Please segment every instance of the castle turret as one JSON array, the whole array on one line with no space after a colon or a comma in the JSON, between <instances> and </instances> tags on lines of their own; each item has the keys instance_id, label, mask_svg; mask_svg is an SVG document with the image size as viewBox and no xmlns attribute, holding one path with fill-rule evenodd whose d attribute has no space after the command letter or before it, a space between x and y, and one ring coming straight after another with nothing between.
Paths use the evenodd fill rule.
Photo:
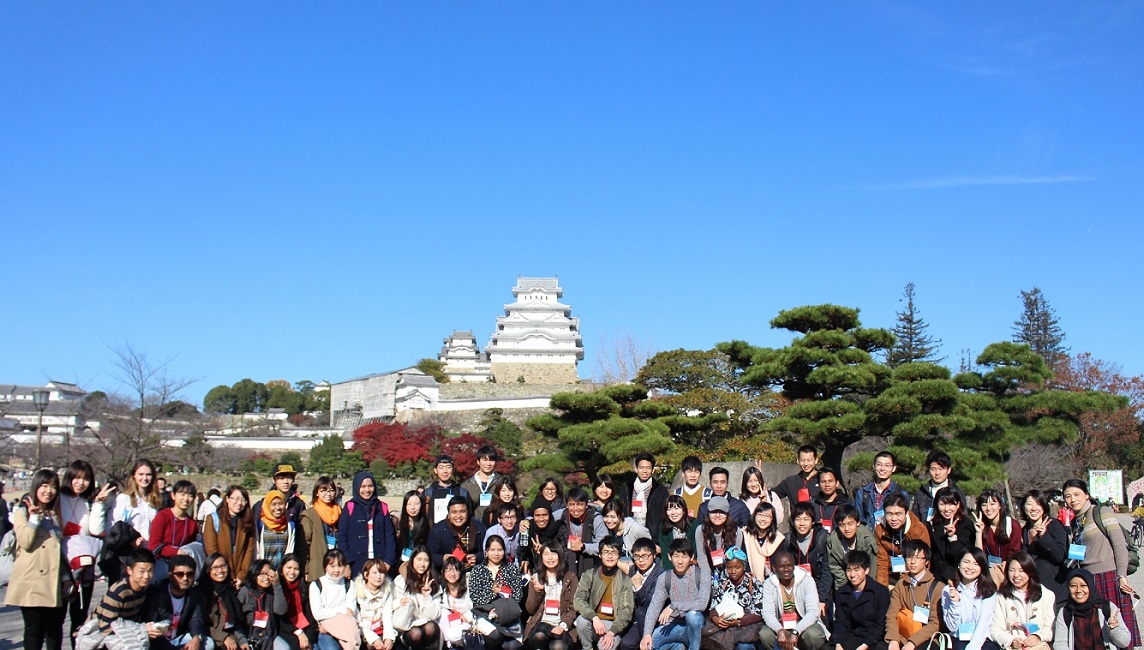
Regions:
<instances>
[{"instance_id":1,"label":"castle turret","mask_svg":"<svg viewBox=\"0 0 1144 650\"><path fill-rule=\"evenodd\" d=\"M496 327L485 352L491 365L491 371L497 383L520 382L549 384L578 382L577 364L584 356L578 318L571 317L571 307L559 302L563 292L558 283L558 278L539 278L519 277L513 291L515 302L504 305L505 315L497 318Z\"/></svg>"}]
</instances>

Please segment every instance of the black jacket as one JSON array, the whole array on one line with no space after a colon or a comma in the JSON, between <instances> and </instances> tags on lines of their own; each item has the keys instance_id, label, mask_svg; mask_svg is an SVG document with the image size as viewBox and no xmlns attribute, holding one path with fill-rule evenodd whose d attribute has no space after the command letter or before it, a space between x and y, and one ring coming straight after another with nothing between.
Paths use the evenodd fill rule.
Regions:
<instances>
[{"instance_id":1,"label":"black jacket","mask_svg":"<svg viewBox=\"0 0 1144 650\"><path fill-rule=\"evenodd\" d=\"M935 520L927 523L932 543L931 572L942 582L958 579L958 566L962 557L967 549L974 546L976 539L976 531L971 519L963 516L958 522L955 530L957 539L953 541L946 535L943 521Z\"/></svg>"},{"instance_id":2,"label":"black jacket","mask_svg":"<svg viewBox=\"0 0 1144 650\"><path fill-rule=\"evenodd\" d=\"M1030 545L1030 531L1033 525L1027 525L1023 530L1024 543L1038 570L1042 585L1054 592L1056 603L1063 603L1068 597L1065 579L1069 570L1066 565L1068 545L1068 534L1065 528L1057 519L1050 517L1047 524L1046 533Z\"/></svg>"},{"instance_id":3,"label":"black jacket","mask_svg":"<svg viewBox=\"0 0 1144 650\"><path fill-rule=\"evenodd\" d=\"M812 576L816 584L819 596L819 602L824 603L829 599L833 585L833 578L829 568L827 547L828 533L820 527L816 526L810 534L811 542L808 552L804 554L798 546L793 529L786 537L786 544L779 548L785 548L794 558L796 565L809 564Z\"/></svg>"},{"instance_id":4,"label":"black jacket","mask_svg":"<svg viewBox=\"0 0 1144 650\"><path fill-rule=\"evenodd\" d=\"M646 505L646 526L653 536L658 534L669 493L667 487L653 477ZM634 517L632 507L635 479L626 485L625 503L628 514Z\"/></svg>"},{"instance_id":5,"label":"black jacket","mask_svg":"<svg viewBox=\"0 0 1144 650\"><path fill-rule=\"evenodd\" d=\"M852 650L865 642L871 650L884 645L887 612L890 604L890 593L888 588L876 582L871 574L866 581L866 587L856 599L853 588L848 582L838 589L834 597L834 622L832 638L838 640L846 650Z\"/></svg>"},{"instance_id":6,"label":"black jacket","mask_svg":"<svg viewBox=\"0 0 1144 650\"><path fill-rule=\"evenodd\" d=\"M828 504L823 499L821 493L813 497L811 501L815 511L816 521L820 522L831 521L831 532L836 526L836 512L838 508L843 505L853 505L851 499L846 495L840 492L836 492L834 501Z\"/></svg>"},{"instance_id":7,"label":"black jacket","mask_svg":"<svg viewBox=\"0 0 1144 650\"><path fill-rule=\"evenodd\" d=\"M440 572L445 557L453 553L459 545L458 539L447 519L432 527L429 534L427 546L434 568ZM468 545L465 551L476 555L478 564L482 564L484 560L483 546L486 529L482 522L472 518Z\"/></svg>"},{"instance_id":8,"label":"black jacket","mask_svg":"<svg viewBox=\"0 0 1144 650\"><path fill-rule=\"evenodd\" d=\"M937 509L934 505L934 495L933 486L928 481L920 486L912 502L912 511L924 522L928 522L930 518L929 513L930 508ZM951 488L962 497L968 508L971 504L965 500L965 495L952 479L951 477L948 481L948 487Z\"/></svg>"},{"instance_id":9,"label":"black jacket","mask_svg":"<svg viewBox=\"0 0 1144 650\"><path fill-rule=\"evenodd\" d=\"M808 491L808 495L812 501L819 493L819 474L816 472L814 476L808 480L804 478L800 472L786 478L773 488L775 494L781 498L786 498L792 506L799 502L798 495L799 490L805 487Z\"/></svg>"},{"instance_id":10,"label":"black jacket","mask_svg":"<svg viewBox=\"0 0 1144 650\"><path fill-rule=\"evenodd\" d=\"M656 560L640 588L634 593L635 611L633 621L633 625L639 628L641 637L646 632L642 629L644 624L647 610L656 590L656 584L664 570L660 562ZM646 631L648 635L652 631Z\"/></svg>"},{"instance_id":11,"label":"black jacket","mask_svg":"<svg viewBox=\"0 0 1144 650\"><path fill-rule=\"evenodd\" d=\"M197 589L192 588L185 593L182 613L179 623L172 636L176 637L186 634L194 636L205 637L208 633L205 612ZM169 587L170 583L169 578L164 578L159 582L149 586L146 592L142 614L142 620L155 622L162 621L173 621L173 608Z\"/></svg>"}]
</instances>

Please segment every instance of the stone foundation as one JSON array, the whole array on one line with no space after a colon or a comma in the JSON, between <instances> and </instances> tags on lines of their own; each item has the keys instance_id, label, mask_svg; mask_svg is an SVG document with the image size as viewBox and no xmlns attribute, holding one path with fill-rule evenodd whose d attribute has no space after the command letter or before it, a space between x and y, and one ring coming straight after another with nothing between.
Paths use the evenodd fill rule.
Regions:
<instances>
[{"instance_id":1,"label":"stone foundation","mask_svg":"<svg viewBox=\"0 0 1144 650\"><path fill-rule=\"evenodd\" d=\"M576 384L579 380L575 364L539 364L494 362L490 365L497 384L521 383L517 380L522 377L525 384Z\"/></svg>"}]
</instances>

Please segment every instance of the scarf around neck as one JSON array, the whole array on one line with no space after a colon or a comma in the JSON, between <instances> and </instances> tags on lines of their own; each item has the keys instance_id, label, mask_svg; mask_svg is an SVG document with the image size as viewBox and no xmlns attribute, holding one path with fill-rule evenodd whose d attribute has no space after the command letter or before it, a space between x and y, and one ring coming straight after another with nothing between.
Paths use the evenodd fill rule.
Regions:
<instances>
[{"instance_id":1,"label":"scarf around neck","mask_svg":"<svg viewBox=\"0 0 1144 650\"><path fill-rule=\"evenodd\" d=\"M314 501L312 506L317 513L320 519L329 527L336 528L342 509L339 505L335 503L327 504L320 499Z\"/></svg>"},{"instance_id":2,"label":"scarf around neck","mask_svg":"<svg viewBox=\"0 0 1144 650\"><path fill-rule=\"evenodd\" d=\"M270 512L270 504L276 499L280 499L287 504L287 496L277 489L268 491L263 501L263 505L261 509L261 519L265 527L274 532L281 532L286 530L289 520L286 512L280 519L274 519Z\"/></svg>"}]
</instances>

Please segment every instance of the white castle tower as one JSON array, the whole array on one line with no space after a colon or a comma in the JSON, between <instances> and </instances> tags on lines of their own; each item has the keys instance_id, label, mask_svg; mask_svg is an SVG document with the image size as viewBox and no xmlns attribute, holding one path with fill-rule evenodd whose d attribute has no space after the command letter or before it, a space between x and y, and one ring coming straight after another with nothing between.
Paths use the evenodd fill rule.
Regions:
<instances>
[{"instance_id":1,"label":"white castle tower","mask_svg":"<svg viewBox=\"0 0 1144 650\"><path fill-rule=\"evenodd\" d=\"M498 383L524 382L542 384L577 383L577 363L584 358L582 339L579 329L579 318L571 317L571 307L559 302L563 292L558 283L558 278L539 278L519 277L513 291L515 302L504 305L505 315L497 318L495 330L484 353L491 365L492 375Z\"/></svg>"},{"instance_id":2,"label":"white castle tower","mask_svg":"<svg viewBox=\"0 0 1144 650\"><path fill-rule=\"evenodd\" d=\"M481 352L472 331L466 331L456 330L443 341L443 346L437 360L444 364L444 371L453 382L487 382L491 379L490 364L487 354Z\"/></svg>"}]
</instances>

